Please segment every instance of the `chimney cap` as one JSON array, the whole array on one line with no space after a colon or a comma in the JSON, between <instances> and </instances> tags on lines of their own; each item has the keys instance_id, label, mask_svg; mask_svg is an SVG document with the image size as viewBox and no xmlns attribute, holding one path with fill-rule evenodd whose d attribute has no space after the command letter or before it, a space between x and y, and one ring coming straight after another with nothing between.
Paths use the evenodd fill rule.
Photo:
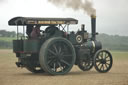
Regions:
<instances>
[{"instance_id":1,"label":"chimney cap","mask_svg":"<svg viewBox=\"0 0 128 85\"><path fill-rule=\"evenodd\" d=\"M91 15L91 18L96 18L96 15Z\"/></svg>"}]
</instances>

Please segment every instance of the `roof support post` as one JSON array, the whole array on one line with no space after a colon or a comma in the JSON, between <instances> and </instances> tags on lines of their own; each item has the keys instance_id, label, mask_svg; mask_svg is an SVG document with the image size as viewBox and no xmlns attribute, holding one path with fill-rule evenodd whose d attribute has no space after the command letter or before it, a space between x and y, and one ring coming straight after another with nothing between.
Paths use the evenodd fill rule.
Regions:
<instances>
[{"instance_id":1,"label":"roof support post","mask_svg":"<svg viewBox=\"0 0 128 85\"><path fill-rule=\"evenodd\" d=\"M67 24L67 33L69 33L69 24Z\"/></svg>"},{"instance_id":2,"label":"roof support post","mask_svg":"<svg viewBox=\"0 0 128 85\"><path fill-rule=\"evenodd\" d=\"M25 40L25 26L23 24L23 37Z\"/></svg>"},{"instance_id":3,"label":"roof support post","mask_svg":"<svg viewBox=\"0 0 128 85\"><path fill-rule=\"evenodd\" d=\"M19 33L18 25L17 26L17 41L19 38L19 34L18 31Z\"/></svg>"}]
</instances>

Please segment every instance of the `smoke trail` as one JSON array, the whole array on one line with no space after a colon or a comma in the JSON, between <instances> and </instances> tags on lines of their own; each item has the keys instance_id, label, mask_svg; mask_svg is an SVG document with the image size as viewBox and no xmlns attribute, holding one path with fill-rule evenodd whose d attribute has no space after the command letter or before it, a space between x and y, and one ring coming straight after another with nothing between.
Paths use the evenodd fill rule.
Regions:
<instances>
[{"instance_id":1,"label":"smoke trail","mask_svg":"<svg viewBox=\"0 0 128 85\"><path fill-rule=\"evenodd\" d=\"M0 2L3 2L3 0L0 0Z\"/></svg>"},{"instance_id":2,"label":"smoke trail","mask_svg":"<svg viewBox=\"0 0 128 85\"><path fill-rule=\"evenodd\" d=\"M5 2L5 0L0 0L0 4L1 3Z\"/></svg>"},{"instance_id":3,"label":"smoke trail","mask_svg":"<svg viewBox=\"0 0 128 85\"><path fill-rule=\"evenodd\" d=\"M76 11L77 10L82 10L89 15L96 15L96 11L94 7L93 9L93 3L91 1L87 0L47 0L57 6L61 6L60 7L62 6L67 8L71 8Z\"/></svg>"},{"instance_id":4,"label":"smoke trail","mask_svg":"<svg viewBox=\"0 0 128 85\"><path fill-rule=\"evenodd\" d=\"M0 2L3 2L5 0L0 0Z\"/></svg>"}]
</instances>

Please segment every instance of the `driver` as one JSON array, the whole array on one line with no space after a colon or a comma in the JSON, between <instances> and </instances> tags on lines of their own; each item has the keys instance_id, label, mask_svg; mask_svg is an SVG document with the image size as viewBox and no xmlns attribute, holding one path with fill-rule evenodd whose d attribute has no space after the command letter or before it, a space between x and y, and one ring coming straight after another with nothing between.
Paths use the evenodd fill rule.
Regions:
<instances>
[{"instance_id":1,"label":"driver","mask_svg":"<svg viewBox=\"0 0 128 85\"><path fill-rule=\"evenodd\" d=\"M31 37L31 33L33 29L34 25L27 25L26 33L28 36L29 39Z\"/></svg>"},{"instance_id":2,"label":"driver","mask_svg":"<svg viewBox=\"0 0 128 85\"><path fill-rule=\"evenodd\" d=\"M39 38L40 34L40 28L41 26L40 25L36 25L33 29L31 33L31 38L34 39L35 39Z\"/></svg>"},{"instance_id":3,"label":"driver","mask_svg":"<svg viewBox=\"0 0 128 85\"><path fill-rule=\"evenodd\" d=\"M49 35L53 35L57 30L60 30L54 25L52 25L46 28L45 32L51 34Z\"/></svg>"}]
</instances>

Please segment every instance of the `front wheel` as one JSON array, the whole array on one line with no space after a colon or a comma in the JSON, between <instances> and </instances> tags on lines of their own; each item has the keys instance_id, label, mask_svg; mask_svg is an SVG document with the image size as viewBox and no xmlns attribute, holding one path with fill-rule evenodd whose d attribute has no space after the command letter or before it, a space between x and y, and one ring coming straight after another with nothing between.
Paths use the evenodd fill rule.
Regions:
<instances>
[{"instance_id":1,"label":"front wheel","mask_svg":"<svg viewBox=\"0 0 128 85\"><path fill-rule=\"evenodd\" d=\"M97 71L103 73L107 72L111 69L113 62L112 56L110 52L106 50L100 50L96 52L94 58L94 66Z\"/></svg>"},{"instance_id":2,"label":"front wheel","mask_svg":"<svg viewBox=\"0 0 128 85\"><path fill-rule=\"evenodd\" d=\"M78 67L83 71L88 71L92 69L93 67L93 60L90 56L85 59L80 59L78 63Z\"/></svg>"}]
</instances>

